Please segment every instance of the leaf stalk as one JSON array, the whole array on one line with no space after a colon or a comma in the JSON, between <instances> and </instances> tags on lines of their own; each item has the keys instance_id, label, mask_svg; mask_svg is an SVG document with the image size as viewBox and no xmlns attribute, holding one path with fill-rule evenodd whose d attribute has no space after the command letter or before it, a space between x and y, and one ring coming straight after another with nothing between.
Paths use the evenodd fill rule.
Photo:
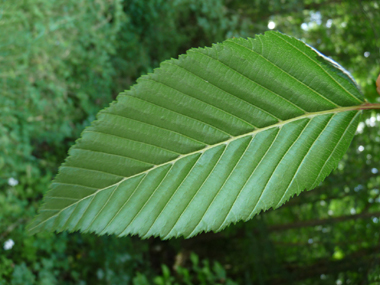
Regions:
<instances>
[{"instance_id":1,"label":"leaf stalk","mask_svg":"<svg viewBox=\"0 0 380 285\"><path fill-rule=\"evenodd\" d=\"M357 109L358 110L376 109L380 109L380 103L364 103L366 104L359 105Z\"/></svg>"}]
</instances>

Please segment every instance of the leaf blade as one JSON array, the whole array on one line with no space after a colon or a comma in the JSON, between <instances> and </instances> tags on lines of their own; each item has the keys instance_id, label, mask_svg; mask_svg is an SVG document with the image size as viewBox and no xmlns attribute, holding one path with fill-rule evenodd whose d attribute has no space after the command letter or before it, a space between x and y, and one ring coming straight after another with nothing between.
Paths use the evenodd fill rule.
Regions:
<instances>
[{"instance_id":1,"label":"leaf blade","mask_svg":"<svg viewBox=\"0 0 380 285\"><path fill-rule=\"evenodd\" d=\"M337 164L352 138L359 116L358 104L363 102L362 96L344 70L328 64L312 49L299 41L281 34L271 32L254 40L233 39L209 48L190 50L187 55L165 63L152 74L142 77L132 89L118 96L118 101L100 113L97 121L84 131L82 137L70 151L70 156L62 167L46 197L39 216L30 224L29 231L33 233L43 230L77 230L120 235L137 234L143 237L156 236L167 238L181 236L191 237L203 231L219 231L229 224L248 219L263 210L279 206L292 196L317 185ZM310 66L310 75L283 57L290 54L294 57L303 54L301 63Z\"/></svg>"}]
</instances>

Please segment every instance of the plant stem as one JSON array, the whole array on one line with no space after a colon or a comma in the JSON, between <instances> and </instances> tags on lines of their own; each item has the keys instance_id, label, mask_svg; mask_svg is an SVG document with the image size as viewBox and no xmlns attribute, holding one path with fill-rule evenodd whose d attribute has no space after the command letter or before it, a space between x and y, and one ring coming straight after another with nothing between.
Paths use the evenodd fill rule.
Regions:
<instances>
[{"instance_id":1,"label":"plant stem","mask_svg":"<svg viewBox=\"0 0 380 285\"><path fill-rule=\"evenodd\" d=\"M380 109L380 103L367 103L363 104L359 106L358 105L358 110L376 109Z\"/></svg>"}]
</instances>

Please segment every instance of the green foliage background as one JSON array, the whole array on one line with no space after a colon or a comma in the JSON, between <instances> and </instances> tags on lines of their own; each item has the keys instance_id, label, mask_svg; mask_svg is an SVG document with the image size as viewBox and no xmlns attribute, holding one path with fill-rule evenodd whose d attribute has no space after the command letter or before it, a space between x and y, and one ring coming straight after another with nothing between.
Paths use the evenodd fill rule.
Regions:
<instances>
[{"instance_id":1,"label":"green foliage background","mask_svg":"<svg viewBox=\"0 0 380 285\"><path fill-rule=\"evenodd\" d=\"M161 61L174 57L192 47L207 46L230 37L251 37L268 29L268 21L274 21L278 30L304 40L348 69L356 79L368 100L379 102L374 83L380 70L380 5L378 1L240 0L233 1L211 0L204 1L192 0L96 0L22 0L14 1L0 0L0 284L334 284L378 284L380 280L380 182L379 169L380 115L372 112L365 114L349 151L335 172L318 188L295 198L278 210L265 213L246 223L240 223L218 234L204 234L192 239L163 241L156 239L141 240L134 237L121 238L73 233L26 235L25 226L35 214L42 197L71 145L100 109L108 105L120 91L129 88L140 75L152 71ZM16 243L12 249L6 250L2 247L10 238ZM12 187L12 178L19 183Z\"/></svg>"}]
</instances>

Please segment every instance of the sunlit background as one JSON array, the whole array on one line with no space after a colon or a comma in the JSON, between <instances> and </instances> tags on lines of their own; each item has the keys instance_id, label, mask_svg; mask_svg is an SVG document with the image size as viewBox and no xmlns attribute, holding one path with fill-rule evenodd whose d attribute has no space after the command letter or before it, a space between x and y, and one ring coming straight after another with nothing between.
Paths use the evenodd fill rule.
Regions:
<instances>
[{"instance_id":1,"label":"sunlit background","mask_svg":"<svg viewBox=\"0 0 380 285\"><path fill-rule=\"evenodd\" d=\"M177 56L190 48L208 46L232 37L250 37L268 30L277 30L303 40L344 66L355 78L367 100L380 103L380 97L376 92L375 81L380 71L380 1L351 0L143 0L0 0L0 284L131 284L135 285L154 284L358 284L380 284L380 114L370 111L364 113L351 146L336 170L317 188L292 199L280 209L259 215L249 222L236 224L217 234L207 233L188 240L181 239L165 241L153 238L142 240L136 237L95 236L91 234L47 233L29 236L25 230L26 225L36 213L42 198L69 148L95 117L96 113L110 103L119 92L129 88L140 75L150 72L162 61Z\"/></svg>"}]
</instances>

